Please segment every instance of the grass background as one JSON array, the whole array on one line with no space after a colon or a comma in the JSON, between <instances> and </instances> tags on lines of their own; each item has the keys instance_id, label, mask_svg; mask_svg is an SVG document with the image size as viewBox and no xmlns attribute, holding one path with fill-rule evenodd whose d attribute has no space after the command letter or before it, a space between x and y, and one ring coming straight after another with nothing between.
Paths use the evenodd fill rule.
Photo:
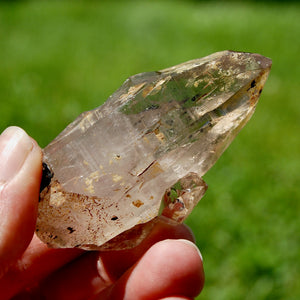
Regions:
<instances>
[{"instance_id":1,"label":"grass background","mask_svg":"<svg viewBox=\"0 0 300 300\"><path fill-rule=\"evenodd\" d=\"M204 56L217 51L228 49L260 53L273 59L273 67L254 116L217 163L204 177L210 188L187 222L194 230L198 245L203 254L206 273L206 286L198 299L300 299L299 270L299 209L300 161L299 157L300 105L299 99L300 5L292 2L265 2L143 1L12 1L0 3L0 131L11 125L21 126L44 147L69 123L83 111L92 109L101 104L118 88L127 77L136 73L161 69L187 60Z\"/></svg>"}]
</instances>

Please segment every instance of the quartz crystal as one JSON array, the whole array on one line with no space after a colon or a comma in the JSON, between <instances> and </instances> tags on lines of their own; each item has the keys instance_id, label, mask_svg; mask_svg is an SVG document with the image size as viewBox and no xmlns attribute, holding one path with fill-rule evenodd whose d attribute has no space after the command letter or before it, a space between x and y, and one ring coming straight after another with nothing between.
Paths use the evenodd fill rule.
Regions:
<instances>
[{"instance_id":1,"label":"quartz crystal","mask_svg":"<svg viewBox=\"0 0 300 300\"><path fill-rule=\"evenodd\" d=\"M84 112L44 149L44 167L36 231L40 239L52 247L77 247L85 249L123 249L136 246L147 235L158 218L167 218L176 222L181 222L187 217L206 191L207 186L201 177L208 171L252 115L271 67L271 60L258 54L224 51L193 60L159 71L138 74L127 79L119 89L101 106L91 111Z\"/></svg>"}]
</instances>

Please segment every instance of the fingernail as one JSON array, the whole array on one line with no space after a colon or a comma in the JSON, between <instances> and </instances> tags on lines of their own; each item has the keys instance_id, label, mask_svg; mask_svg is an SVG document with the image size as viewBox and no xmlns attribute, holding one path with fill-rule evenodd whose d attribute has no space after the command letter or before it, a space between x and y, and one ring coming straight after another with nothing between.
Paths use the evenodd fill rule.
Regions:
<instances>
[{"instance_id":1,"label":"fingernail","mask_svg":"<svg viewBox=\"0 0 300 300\"><path fill-rule=\"evenodd\" d=\"M0 135L0 183L2 184L7 182L13 178L19 171L22 167L23 164L33 147L32 141L25 131L20 128L16 127L9 127Z\"/></svg>"},{"instance_id":2,"label":"fingernail","mask_svg":"<svg viewBox=\"0 0 300 300\"><path fill-rule=\"evenodd\" d=\"M197 252L200 257L202 262L203 262L203 258L201 253L198 247L192 242L188 240L184 239L180 239L177 241L179 241L194 247L197 251Z\"/></svg>"}]
</instances>

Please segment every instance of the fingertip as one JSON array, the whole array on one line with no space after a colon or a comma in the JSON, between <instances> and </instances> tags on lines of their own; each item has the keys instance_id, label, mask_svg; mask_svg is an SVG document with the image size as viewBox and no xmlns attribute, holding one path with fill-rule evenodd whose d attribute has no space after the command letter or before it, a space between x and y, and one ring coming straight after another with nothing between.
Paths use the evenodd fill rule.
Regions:
<instances>
[{"instance_id":1,"label":"fingertip","mask_svg":"<svg viewBox=\"0 0 300 300\"><path fill-rule=\"evenodd\" d=\"M39 193L39 188L41 176L42 153L40 148L34 140L27 135L25 131L17 127L9 127L0 135L0 220L1 224L0 235L0 266L2 269L20 256L29 244L33 234L35 226Z\"/></svg>"},{"instance_id":2,"label":"fingertip","mask_svg":"<svg viewBox=\"0 0 300 300\"><path fill-rule=\"evenodd\" d=\"M196 245L189 240L183 239L178 239L176 240L164 240L154 245L151 250L153 251L152 256L154 257L149 256L149 264L156 258L158 268L157 272L160 274L161 278L165 280L164 292L168 295L181 295L189 297L196 297L201 291L203 289L205 278L203 266L203 259L200 251Z\"/></svg>"},{"instance_id":3,"label":"fingertip","mask_svg":"<svg viewBox=\"0 0 300 300\"><path fill-rule=\"evenodd\" d=\"M204 273L202 259L196 247L191 242L180 240L164 240L153 245L131 270L126 273L117 283L110 292L110 296L122 299L158 299L175 295L191 298L196 297L202 290L204 283Z\"/></svg>"}]
</instances>

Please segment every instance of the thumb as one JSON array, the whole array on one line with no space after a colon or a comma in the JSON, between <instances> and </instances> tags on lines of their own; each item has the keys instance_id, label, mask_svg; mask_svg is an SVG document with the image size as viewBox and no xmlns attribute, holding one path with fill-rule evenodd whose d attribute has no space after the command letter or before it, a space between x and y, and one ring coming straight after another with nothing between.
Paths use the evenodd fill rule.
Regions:
<instances>
[{"instance_id":1,"label":"thumb","mask_svg":"<svg viewBox=\"0 0 300 300\"><path fill-rule=\"evenodd\" d=\"M21 129L17 127L9 127L0 135L0 277L11 264L19 258L27 247L31 240L33 235L36 221L42 165L42 156L41 151L36 142L32 139Z\"/></svg>"}]
</instances>

